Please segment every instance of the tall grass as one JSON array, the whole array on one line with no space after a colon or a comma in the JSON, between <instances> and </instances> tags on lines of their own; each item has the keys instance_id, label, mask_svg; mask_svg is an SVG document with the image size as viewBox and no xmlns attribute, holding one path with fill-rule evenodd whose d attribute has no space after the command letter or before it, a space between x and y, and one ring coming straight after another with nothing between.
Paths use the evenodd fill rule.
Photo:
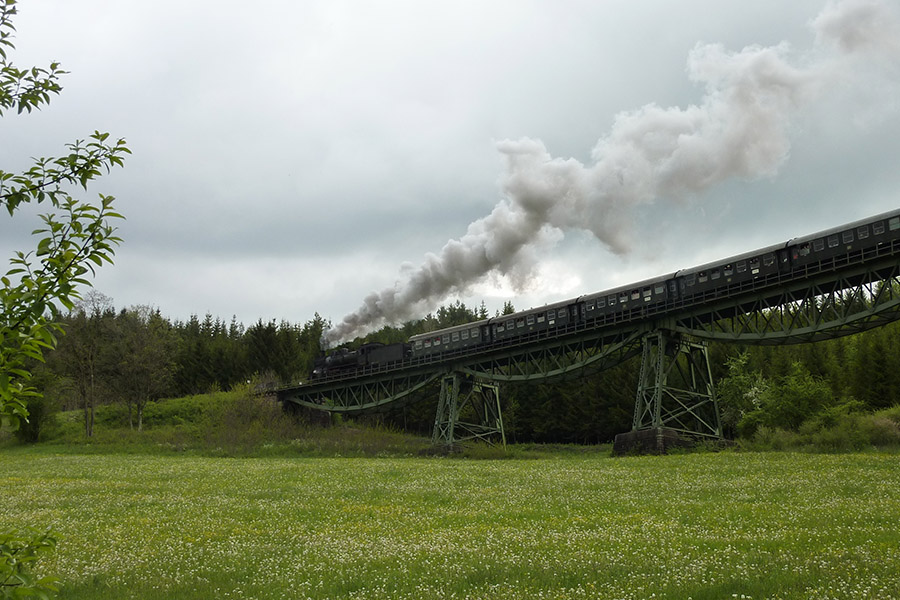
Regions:
<instances>
[{"instance_id":1,"label":"tall grass","mask_svg":"<svg viewBox=\"0 0 900 600\"><path fill-rule=\"evenodd\" d=\"M5 496L0 528L28 523L54 527L60 538L58 552L39 568L62 578L62 600L97 598L161 599L165 598L476 599L668 598L673 599L772 598L843 599L900 597L900 528L900 465L895 456L868 454L723 453L610 459L599 455L559 454L550 459L504 461L421 458L229 459L186 455L56 454L47 446L0 451L0 484Z\"/></svg>"},{"instance_id":2,"label":"tall grass","mask_svg":"<svg viewBox=\"0 0 900 600\"><path fill-rule=\"evenodd\" d=\"M142 432L129 427L126 409L116 404L97 408L95 431L93 437L85 438L80 411L58 414L52 437L44 443L61 452L140 453L185 453L215 456L401 456L424 452L429 446L429 440L380 427L339 424L332 426L329 417L323 413L310 414L286 412L280 403L270 398L253 395L244 389L159 401L146 405Z\"/></svg>"},{"instance_id":3,"label":"tall grass","mask_svg":"<svg viewBox=\"0 0 900 600\"><path fill-rule=\"evenodd\" d=\"M783 450L798 450L818 452L848 452L872 449L896 451L900 450L900 405L872 413L844 410L839 406L830 411L826 411L804 422L797 432L761 426L753 437L747 440L742 440L742 448L760 451Z\"/></svg>"}]
</instances>

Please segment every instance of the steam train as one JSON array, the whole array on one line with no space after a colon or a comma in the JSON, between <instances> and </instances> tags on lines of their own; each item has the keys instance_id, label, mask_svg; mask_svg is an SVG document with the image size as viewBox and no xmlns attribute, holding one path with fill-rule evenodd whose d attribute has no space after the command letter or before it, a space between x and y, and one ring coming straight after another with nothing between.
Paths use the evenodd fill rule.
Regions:
<instances>
[{"instance_id":1,"label":"steam train","mask_svg":"<svg viewBox=\"0 0 900 600\"><path fill-rule=\"evenodd\" d=\"M403 361L411 356L410 350L411 345L407 343L393 344L384 344L375 342L365 344L354 350L339 348L329 354L318 357L315 361L311 379L317 379L327 376L352 372L365 367L373 368L390 365Z\"/></svg>"},{"instance_id":2,"label":"steam train","mask_svg":"<svg viewBox=\"0 0 900 600\"><path fill-rule=\"evenodd\" d=\"M548 305L410 337L408 343L392 344L365 344L356 350L340 349L317 360L311 378L342 376L359 370L398 366L405 361L419 359L428 360L521 342L536 336L559 333L575 328L594 328L657 316L674 309L706 302L712 299L771 287L782 282L799 279L855 261L900 251L900 209L707 264L625 286L582 296Z\"/></svg>"}]
</instances>

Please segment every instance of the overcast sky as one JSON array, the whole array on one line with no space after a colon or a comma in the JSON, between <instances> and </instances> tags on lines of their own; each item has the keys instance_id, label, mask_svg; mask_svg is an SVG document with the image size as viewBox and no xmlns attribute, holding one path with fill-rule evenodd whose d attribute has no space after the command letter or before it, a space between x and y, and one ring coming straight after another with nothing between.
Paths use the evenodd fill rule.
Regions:
<instances>
[{"instance_id":1,"label":"overcast sky","mask_svg":"<svg viewBox=\"0 0 900 600\"><path fill-rule=\"evenodd\" d=\"M509 300L522 309L651 277L890 210L900 205L900 71L895 1L668 0L546 1L254 1L25 0L20 3L13 61L22 66L60 61L66 71L63 93L37 114L0 118L0 166L6 170L27 168L29 157L58 155L66 143L100 130L126 139L133 152L123 168L97 181L88 193L113 194L125 216L115 265L102 268L94 284L118 306L152 304L173 320L208 313L227 319L307 321L316 311L337 324L364 304L384 308L387 289L407 306L369 319L425 313L438 301L485 302L492 311ZM459 248L481 248L471 274L441 272L441 285L423 279ZM26 247L33 221L0 217L0 252ZM521 239L509 255L491 258L502 216L521 217ZM769 78L749 117L736 109L747 79ZM408 281L428 288L428 298L412 298ZM858 23L837 22L848 14Z\"/></svg>"}]
</instances>

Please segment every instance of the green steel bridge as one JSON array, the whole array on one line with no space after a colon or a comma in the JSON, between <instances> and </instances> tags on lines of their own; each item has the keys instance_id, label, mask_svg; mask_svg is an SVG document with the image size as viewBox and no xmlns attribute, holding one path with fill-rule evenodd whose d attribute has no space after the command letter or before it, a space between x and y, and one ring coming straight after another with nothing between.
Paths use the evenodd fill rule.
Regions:
<instances>
[{"instance_id":1,"label":"green steel bridge","mask_svg":"<svg viewBox=\"0 0 900 600\"><path fill-rule=\"evenodd\" d=\"M665 305L613 321L596 324L581 322L460 352L412 358L390 367L367 368L342 377L329 378L275 390L279 400L334 413L356 414L377 411L437 394L439 399L433 432L433 443L449 445L475 438L505 444L500 401L501 383L573 379L600 372L635 356L642 356L631 433L671 432L692 438L721 439L722 432L707 351L708 341L769 345L805 343L838 337L878 327L900 318L900 239L876 248L854 251L819 262L799 271L778 274L716 290L705 297L670 300Z\"/></svg>"}]
</instances>

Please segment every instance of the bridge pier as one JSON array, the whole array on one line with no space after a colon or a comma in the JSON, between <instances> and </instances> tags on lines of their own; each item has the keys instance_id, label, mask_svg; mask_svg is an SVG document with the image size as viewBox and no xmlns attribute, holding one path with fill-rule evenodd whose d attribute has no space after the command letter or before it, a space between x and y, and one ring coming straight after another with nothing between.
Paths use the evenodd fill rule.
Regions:
<instances>
[{"instance_id":1,"label":"bridge pier","mask_svg":"<svg viewBox=\"0 0 900 600\"><path fill-rule=\"evenodd\" d=\"M452 446L457 443L478 438L493 444L492 438L498 435L504 448L506 443L499 398L499 385L480 381L472 377L452 370L441 378L441 386L432 439L434 445Z\"/></svg>"},{"instance_id":2,"label":"bridge pier","mask_svg":"<svg viewBox=\"0 0 900 600\"><path fill-rule=\"evenodd\" d=\"M644 335L642 357L633 421L632 432L616 437L616 452L627 451L631 445L656 446L656 451L662 452L681 438L723 439L719 411L712 378L706 341L692 341L688 336L662 329Z\"/></svg>"}]
</instances>

